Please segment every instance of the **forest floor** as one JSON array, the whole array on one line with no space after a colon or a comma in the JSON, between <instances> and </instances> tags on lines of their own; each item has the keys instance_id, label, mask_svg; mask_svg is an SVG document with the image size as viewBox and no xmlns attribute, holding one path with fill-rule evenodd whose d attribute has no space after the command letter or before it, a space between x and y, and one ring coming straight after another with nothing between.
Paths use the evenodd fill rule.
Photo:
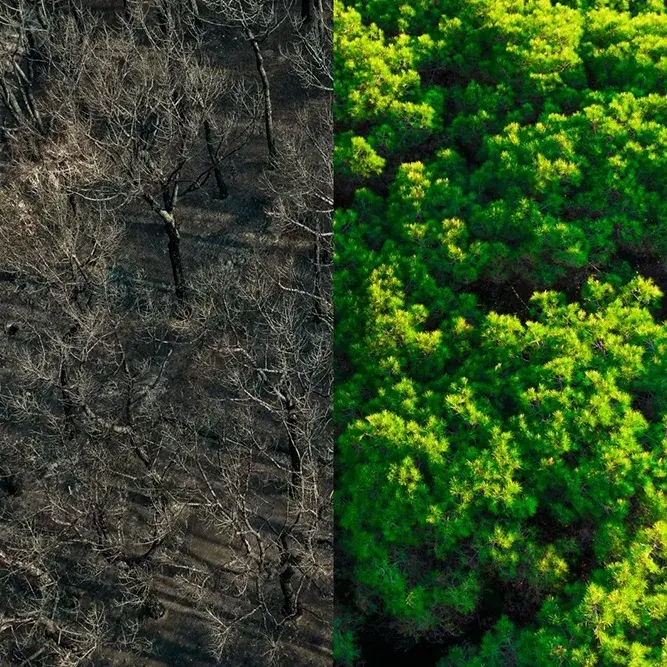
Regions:
<instances>
[{"instance_id":1,"label":"forest floor","mask_svg":"<svg viewBox=\"0 0 667 667\"><path fill-rule=\"evenodd\" d=\"M136 656L109 655L113 667L211 667L215 665L234 667L265 667L268 658L253 650L255 628L249 623L233 646L236 650L217 660L212 657L209 642L210 620L205 608L221 610L238 608L239 601L192 584L220 575L220 564L230 559L226 537L205 525L193 513L186 510L182 517L182 537L177 555L170 552L163 562L158 554L153 565L156 594L166 610L161 618L147 620L143 633L153 644L138 664ZM183 199L176 213L182 221L182 251L187 275L191 276L208 264L222 260L231 272L237 271L237 258L258 252L278 263L287 255L303 252L307 246L295 247L293 241L286 242L273 232L265 210L270 201L264 179L268 166L266 141L260 121L251 139L222 165L230 196L223 200L216 199L213 179L201 190ZM140 202L127 205L118 212L125 229L125 252L122 266L116 267L131 281L143 282L158 292L170 292L173 287L163 226L151 211ZM287 626L277 664L309 667L322 667L331 664L331 628L333 607L319 596L307 594L303 600L304 614ZM297 109L307 109L310 102L285 59L279 54L279 45L290 41L291 24L286 23L261 46L273 92L274 120L278 143L282 136L299 131L295 118ZM238 74L257 78L252 47L230 32L220 45L216 58ZM283 503L270 494L284 495L284 489L270 491L271 470L257 466L254 483L265 488L266 513L279 513ZM9 323L8 306L16 313L15 286L9 281L0 285L0 315ZM137 518L141 517L141 507L137 503Z\"/></svg>"},{"instance_id":2,"label":"forest floor","mask_svg":"<svg viewBox=\"0 0 667 667\"><path fill-rule=\"evenodd\" d=\"M215 199L213 178L206 188L187 197L179 206L178 214L183 221L182 246L186 269L190 275L207 263L224 258L233 272L239 258L259 251L278 262L282 256L305 250L286 243L272 231L265 209L271 201L264 182L268 167L266 139L260 122L251 140L222 165L230 196L223 200ZM220 599L196 600L198 591L179 575L179 568L169 564L158 576L158 594L167 611L162 618L149 621L147 631L152 634L153 648L141 666L129 661L126 667L173 667L183 665L198 667L227 666L264 667L267 658L252 653L253 631L250 626L247 636L234 644L237 653L228 655L218 662L211 657L206 645L208 619L201 606L221 607L238 605L237 599ZM122 216L127 222L127 268L129 272L150 266L150 281L167 290L172 288L165 237L161 224L149 210L135 205ZM331 663L330 631L333 609L314 595L304 601L305 614L289 629L286 652L280 657L279 664L309 667L323 667ZM294 121L297 109L308 108L309 101L288 63L279 53L279 45L289 41L291 27L287 21L281 29L269 37L262 48L271 85L277 139L299 130ZM218 565L228 559L229 553L224 537L208 529L195 519L186 522L185 536L179 559L181 568L196 568L205 576L214 575ZM225 66L241 75L256 75L251 46L230 32L216 55ZM265 483L273 473L266 469L257 469L257 483Z\"/></svg>"}]
</instances>

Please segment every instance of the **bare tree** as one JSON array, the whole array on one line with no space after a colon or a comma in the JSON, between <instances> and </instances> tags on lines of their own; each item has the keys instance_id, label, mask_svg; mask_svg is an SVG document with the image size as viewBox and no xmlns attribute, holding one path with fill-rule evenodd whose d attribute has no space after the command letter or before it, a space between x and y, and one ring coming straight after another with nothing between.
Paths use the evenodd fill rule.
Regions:
<instances>
[{"instance_id":1,"label":"bare tree","mask_svg":"<svg viewBox=\"0 0 667 667\"><path fill-rule=\"evenodd\" d=\"M35 98L35 87L40 67L45 61L39 50L52 25L44 6L40 3L32 4L22 0L15 2L3 2L0 6L0 61L2 69L0 73L0 102L2 106L2 138L6 139L7 135L20 131L42 135L47 134L47 128Z\"/></svg>"},{"instance_id":2,"label":"bare tree","mask_svg":"<svg viewBox=\"0 0 667 667\"><path fill-rule=\"evenodd\" d=\"M231 285L214 271L198 279L207 298L199 304L200 325L207 341L196 361L197 377L208 378L221 366L228 368L216 397L207 396L197 413L213 415L223 409L226 427L214 456L201 451L196 464L203 482L198 485L208 521L224 534L236 535L240 543L227 567L236 577L227 579L227 590L254 591L237 617L225 619L210 608L218 638L218 650L222 650L245 614L259 614L270 636L275 639L305 611L304 599L317 590L319 595L328 595L332 568L331 509L333 450L330 430L331 366L331 329L313 318L309 294L297 289L284 289L284 280L296 285L299 269L291 262L291 269L277 271L278 263L260 255L248 261L243 275ZM256 489L258 478L272 479L284 485L286 492L282 504L268 503L264 493ZM216 288L220 294L211 302L210 296ZM212 331L225 331L225 336L213 336ZM217 309L213 303L225 304Z\"/></svg>"},{"instance_id":3,"label":"bare tree","mask_svg":"<svg viewBox=\"0 0 667 667\"><path fill-rule=\"evenodd\" d=\"M261 82L264 110L264 123L269 159L275 158L277 153L270 82L260 45L286 21L290 15L292 0L204 0L204 4L210 13L209 22L214 25L222 26L239 30L253 50L256 68Z\"/></svg>"},{"instance_id":4,"label":"bare tree","mask_svg":"<svg viewBox=\"0 0 667 667\"><path fill-rule=\"evenodd\" d=\"M287 278L279 278L279 283L284 290L295 290L303 296L309 298L314 312L325 327L332 327L331 295L332 240L333 188L332 155L333 143L331 107L326 97L318 104L310 103L308 112L303 110L297 114L296 130L288 135L275 162L276 168L264 179L273 198L267 212L273 222L274 232L277 238L282 237L310 249L309 270L303 271L295 284Z\"/></svg>"},{"instance_id":5,"label":"bare tree","mask_svg":"<svg viewBox=\"0 0 667 667\"><path fill-rule=\"evenodd\" d=\"M50 126L61 132L75 125L108 165L107 173L99 174L99 180L75 191L79 197L123 201L141 198L160 219L166 234L176 297L180 303L185 301L187 284L181 245L181 223L176 213L177 204L185 196L200 189L213 172L221 195L226 194L220 164L248 140L252 133L257 108L253 91L241 82L224 76L204 59L199 36L180 30L169 3L157 3L166 10L156 16L139 12L134 3L127 19L120 19L118 27L112 28L81 11L76 17L46 17L59 28L49 30L49 83L42 95L42 103L48 110ZM33 111L15 118L16 123L45 118L36 104ZM226 115L219 113L221 103L225 103ZM45 121L41 119L37 129L42 129Z\"/></svg>"},{"instance_id":6,"label":"bare tree","mask_svg":"<svg viewBox=\"0 0 667 667\"><path fill-rule=\"evenodd\" d=\"M218 199L229 194L223 162L253 139L258 109L270 114L270 93L224 71L210 57L213 8L188 2L127 0L111 20L70 2L16 0L0 7L0 23L14 31L6 47L0 94L5 131L0 176L0 311L7 322L0 340L0 520L0 654L25 665L93 665L124 650L134 659L147 648L146 617L160 617L167 603L159 588L174 571L208 620L212 649L225 660L246 641L259 645L259 664L302 664L290 650L304 623L331 628L333 446L330 432L332 311L330 304L331 186L330 153L330 117L315 103L273 144L271 175L260 181L273 200L268 209L277 235L258 238L255 247L229 262L230 249L218 249L186 279L181 233L188 209L183 199L213 182ZM166 234L177 302L188 305L174 316L171 290L156 281L130 279L134 228L126 223L135 202L151 207ZM290 15L270 3L255 16L242 6L251 41L264 30L267 40ZM215 553L210 563L197 564L190 551L198 524L208 525Z\"/></svg>"},{"instance_id":7,"label":"bare tree","mask_svg":"<svg viewBox=\"0 0 667 667\"><path fill-rule=\"evenodd\" d=\"M319 91L329 95L333 95L333 70L332 66L333 46L332 3L328 0L315 0L315 10L316 22L312 21L313 12L311 4L312 0L302 0L308 8L306 21L290 16L294 34L296 38L289 46L280 45L280 53L290 61L294 72L299 78L306 89Z\"/></svg>"},{"instance_id":8,"label":"bare tree","mask_svg":"<svg viewBox=\"0 0 667 667\"><path fill-rule=\"evenodd\" d=\"M6 183L2 191L4 214L0 230L5 266L15 274L17 296L11 311L15 330L4 349L3 430L0 445L5 466L22 482L0 523L1 542L0 573L4 580L0 627L18 655L29 664L80 665L114 643L137 647L137 620L151 595L150 581L141 567L174 530L179 508L174 502L174 484L166 493L169 453L169 434L145 427L158 417L154 409L146 411L149 390L135 389L137 376L118 378L130 366L122 351L124 334L133 338L108 278L110 264L122 241L118 225L101 210L74 209L57 183L41 183L39 174L16 167L13 183ZM141 523L127 521L135 509L129 500L133 486L144 490L147 505ZM134 435L138 420L144 422L140 442Z\"/></svg>"},{"instance_id":9,"label":"bare tree","mask_svg":"<svg viewBox=\"0 0 667 667\"><path fill-rule=\"evenodd\" d=\"M107 30L103 40L96 40L94 54L88 61L88 66L80 75L85 82L77 92L75 102L91 120L95 130L94 139L100 151L109 154L122 179L120 192L125 196L140 196L161 220L168 242L169 255L177 300L183 302L186 295L186 281L181 248L180 223L174 213L179 199L200 186L202 173L188 179L187 169L200 160L197 153L202 126L214 113L215 99L220 91L221 81L202 65L195 49L174 38L160 42L152 40L159 48L147 49L127 38L127 31L121 34Z\"/></svg>"}]
</instances>

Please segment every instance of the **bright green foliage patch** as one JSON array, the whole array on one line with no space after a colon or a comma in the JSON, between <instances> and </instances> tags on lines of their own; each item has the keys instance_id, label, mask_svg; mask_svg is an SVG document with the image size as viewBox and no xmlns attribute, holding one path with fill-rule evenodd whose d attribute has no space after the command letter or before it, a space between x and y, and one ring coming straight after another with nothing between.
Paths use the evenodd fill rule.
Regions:
<instances>
[{"instance_id":1,"label":"bright green foliage patch","mask_svg":"<svg viewBox=\"0 0 667 667\"><path fill-rule=\"evenodd\" d=\"M398 281L378 281L369 288L387 310L366 333L365 357L356 362L363 377L375 377L376 397L367 403L368 415L349 424L340 441L339 522L344 531L344 546L356 558L355 580L370 604L381 603L385 611L420 632L444 626L455 632L482 603L483 591L498 582L514 591L517 601L538 605L552 594L566 595L589 548L601 564L622 556L630 538L625 527L630 513L655 520L666 514L667 502L661 487L667 473L667 441L661 424L651 424L633 404L633 395L646 386L654 389L653 408L663 412L667 398L667 330L655 323L644 305L658 294L651 284L638 278L617 295L605 285L591 281L582 304L567 305L552 291L534 296L539 315L523 325L516 317L490 313L475 327L457 317L435 332L420 332L419 319L400 308ZM421 382L403 376L401 365L414 356L422 357ZM358 377L339 387L339 397L354 395ZM396 372L379 373L378 366L394 359ZM442 373L443 357L450 359L447 373ZM450 346L433 344L445 337Z\"/></svg>"},{"instance_id":2,"label":"bright green foliage patch","mask_svg":"<svg viewBox=\"0 0 667 667\"><path fill-rule=\"evenodd\" d=\"M667 114L667 15L662 2L623 0L423 0L411 3L368 0L336 4L336 170L342 205L336 212L336 313L338 466L337 499L338 543L350 565L342 573L355 601L338 641L340 665L358 664L355 626L381 617L397 635L445 640L439 667L552 666L658 666L667 663L667 330L658 310L663 296L655 281L641 276L644 266L661 282L667 275ZM517 296L491 304L489 293Z\"/></svg>"},{"instance_id":3,"label":"bright green foliage patch","mask_svg":"<svg viewBox=\"0 0 667 667\"><path fill-rule=\"evenodd\" d=\"M512 664L522 667L554 667L558 665L577 667L591 667L597 665L629 665L633 667L650 667L667 664L667 645L664 632L667 621L667 576L665 566L667 555L667 523L660 521L645 529L640 530L623 555L605 568L593 572L587 584L579 583L567 587L568 598L566 603L553 596L547 598L538 614L539 628L518 629L505 615L486 636L479 647L469 646L455 649L438 663L438 667L485 667Z\"/></svg>"}]
</instances>

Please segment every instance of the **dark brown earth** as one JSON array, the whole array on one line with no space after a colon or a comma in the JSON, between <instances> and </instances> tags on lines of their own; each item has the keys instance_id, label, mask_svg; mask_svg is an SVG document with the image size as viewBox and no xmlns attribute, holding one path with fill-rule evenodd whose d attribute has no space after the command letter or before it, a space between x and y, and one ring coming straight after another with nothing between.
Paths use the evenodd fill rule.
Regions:
<instances>
[{"instance_id":1,"label":"dark brown earth","mask_svg":"<svg viewBox=\"0 0 667 667\"><path fill-rule=\"evenodd\" d=\"M271 654L253 622L241 626L221 659L213 658L210 648L211 608L222 616L238 611L239 600L219 592L226 587L206 584L225 576L221 566L230 559L231 547L227 536L205 523L196 506L183 508L181 515L182 536L176 551L158 553L151 563L153 590L166 611L160 618L147 620L142 631L152 644L141 657L109 653L108 660L113 667L211 667L215 665L246 667L274 665L321 667L331 664L332 596L318 594L314 589L303 596L303 615L284 624L283 635ZM274 229L265 211L272 201L265 182L271 175L261 122L249 142L222 164L230 195L225 200L216 200L213 179L203 189L182 200L177 213L182 222L182 249L187 276L193 276L201 269L221 260L232 275L244 259L261 253L267 262L280 264L293 257L306 270L310 270L307 258L311 246L309 238L283 237ZM127 205L118 213L126 231L123 259L118 267L134 284L164 295L171 293L172 283L164 229L153 213L139 201ZM291 70L289 62L279 54L279 45L290 41L291 26L288 21L261 45L273 93L274 117L278 141L300 131L296 110L308 110L319 102L316 96L305 91ZM238 75L256 79L257 74L251 46L231 30L223 34L213 54L220 67L235 71ZM278 523L284 519L285 490L272 470L260 462L253 473L253 482L265 502L262 516ZM9 313L25 308L25 299L17 299L17 288L10 276L4 283L0 272L0 317L9 322ZM111 17L116 5L102 0L91 0L90 6ZM142 507L136 503L136 521L142 521ZM270 594L280 596L278 584Z\"/></svg>"}]
</instances>

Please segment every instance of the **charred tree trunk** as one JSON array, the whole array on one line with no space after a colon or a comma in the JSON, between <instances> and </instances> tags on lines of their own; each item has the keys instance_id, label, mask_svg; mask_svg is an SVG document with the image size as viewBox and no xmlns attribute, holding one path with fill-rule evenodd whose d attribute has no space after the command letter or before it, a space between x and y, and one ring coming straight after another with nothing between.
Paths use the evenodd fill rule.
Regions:
<instances>
[{"instance_id":1,"label":"charred tree trunk","mask_svg":"<svg viewBox=\"0 0 667 667\"><path fill-rule=\"evenodd\" d=\"M280 561L283 568L279 575L280 586L283 597L283 612L286 617L295 617L300 615L302 611L299 602L299 595L294 586L293 581L294 576L297 572L294 566L298 563L298 558L290 552L286 535L282 534L280 539L282 550Z\"/></svg>"},{"instance_id":2,"label":"charred tree trunk","mask_svg":"<svg viewBox=\"0 0 667 667\"><path fill-rule=\"evenodd\" d=\"M72 440L76 434L75 415L76 404L70 387L68 363L69 363L69 356L68 351L64 350L61 358L59 376L61 399L64 421L64 436L66 440ZM69 344L78 329L78 325L73 325L65 336L64 343Z\"/></svg>"},{"instance_id":3,"label":"charred tree trunk","mask_svg":"<svg viewBox=\"0 0 667 667\"><path fill-rule=\"evenodd\" d=\"M228 197L229 193L227 185L224 179L216 153L212 131L209 121L205 121L204 126L207 149L213 167L213 171L218 192L218 198L222 200Z\"/></svg>"},{"instance_id":4,"label":"charred tree trunk","mask_svg":"<svg viewBox=\"0 0 667 667\"><path fill-rule=\"evenodd\" d=\"M297 598L294 591L294 587L291 580L294 574L294 569L291 565L287 565L282 571L279 576L281 589L284 601L283 604L283 612L286 617L296 616L298 612Z\"/></svg>"},{"instance_id":5,"label":"charred tree trunk","mask_svg":"<svg viewBox=\"0 0 667 667\"><path fill-rule=\"evenodd\" d=\"M180 302L184 302L186 298L186 285L181 250L181 239L179 230L172 214L165 211L166 216L163 216L164 229L168 239L168 248L174 283L176 299Z\"/></svg>"},{"instance_id":6,"label":"charred tree trunk","mask_svg":"<svg viewBox=\"0 0 667 667\"><path fill-rule=\"evenodd\" d=\"M306 22L310 22L312 15L312 11L311 0L301 0L301 18Z\"/></svg>"},{"instance_id":7,"label":"charred tree trunk","mask_svg":"<svg viewBox=\"0 0 667 667\"><path fill-rule=\"evenodd\" d=\"M297 498L302 486L302 460L301 453L298 448L294 433L296 429L297 419L294 408L295 404L291 397L288 395L284 397L283 405L287 413L285 421L285 426L288 444L288 449L290 460L291 477L289 488L289 498Z\"/></svg>"},{"instance_id":8,"label":"charred tree trunk","mask_svg":"<svg viewBox=\"0 0 667 667\"><path fill-rule=\"evenodd\" d=\"M271 97L269 79L265 68L262 54L257 40L251 30L246 28L245 33L253 48L255 55L256 66L260 76L262 87L264 102L265 127L268 150L270 158L276 158L276 151L273 124L273 118Z\"/></svg>"},{"instance_id":9,"label":"charred tree trunk","mask_svg":"<svg viewBox=\"0 0 667 667\"><path fill-rule=\"evenodd\" d=\"M177 197L176 188L171 192L165 191L164 195L165 205L161 207L156 200L149 194L144 194L143 198L147 202L162 221L164 231L168 239L168 249L174 284L176 298L179 304L184 304L186 299L186 283L181 250L181 238L178 224L176 222L173 212Z\"/></svg>"},{"instance_id":10,"label":"charred tree trunk","mask_svg":"<svg viewBox=\"0 0 667 667\"><path fill-rule=\"evenodd\" d=\"M67 367L67 360L63 359L61 362L59 379L62 405L64 420L64 432L66 440L72 440L75 434L74 419L74 403L71 396L69 385L69 379Z\"/></svg>"}]
</instances>

